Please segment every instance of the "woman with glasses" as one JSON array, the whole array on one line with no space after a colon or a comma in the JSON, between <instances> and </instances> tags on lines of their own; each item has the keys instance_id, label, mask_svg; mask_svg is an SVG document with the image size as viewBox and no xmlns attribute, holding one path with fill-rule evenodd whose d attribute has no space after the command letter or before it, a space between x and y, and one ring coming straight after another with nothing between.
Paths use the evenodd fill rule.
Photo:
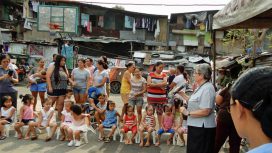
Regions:
<instances>
[{"instance_id":1,"label":"woman with glasses","mask_svg":"<svg viewBox=\"0 0 272 153\"><path fill-rule=\"evenodd\" d=\"M6 96L7 95L12 97L12 104L16 109L17 103L17 90L13 88L13 85L19 81L17 72L13 69L9 67L10 62L10 58L8 55L4 54L0 54L0 106L2 106L2 97Z\"/></svg>"},{"instance_id":2,"label":"woman with glasses","mask_svg":"<svg viewBox=\"0 0 272 153\"><path fill-rule=\"evenodd\" d=\"M229 92L231 85L231 83L228 83L226 87L219 91L219 93L216 97L216 103L219 107L219 110L217 116L217 122L216 133L215 144L214 153L218 153L220 150L222 146L228 137L229 137L229 146L230 144L229 152L232 153L239 153L240 149L241 138L238 135L231 117L229 111L229 107L231 96Z\"/></svg>"},{"instance_id":3,"label":"woman with glasses","mask_svg":"<svg viewBox=\"0 0 272 153\"><path fill-rule=\"evenodd\" d=\"M249 153L272 153L272 67L260 67L258 68L254 68L241 75L241 77L236 80L231 89L230 113L234 123L236 129L240 137L246 138L249 142L251 150Z\"/></svg>"},{"instance_id":4,"label":"woman with glasses","mask_svg":"<svg viewBox=\"0 0 272 153\"><path fill-rule=\"evenodd\" d=\"M212 72L211 67L207 64L200 64L195 67L194 79L198 86L198 87L190 97L186 95L182 90L180 94L188 103L188 109L181 107L181 111L183 114L188 116L187 122L188 128L187 153L211 153L214 151L215 135L215 129L216 125L215 120L215 111L214 113L215 105L215 99L216 93L213 85L210 81Z\"/></svg>"}]
</instances>

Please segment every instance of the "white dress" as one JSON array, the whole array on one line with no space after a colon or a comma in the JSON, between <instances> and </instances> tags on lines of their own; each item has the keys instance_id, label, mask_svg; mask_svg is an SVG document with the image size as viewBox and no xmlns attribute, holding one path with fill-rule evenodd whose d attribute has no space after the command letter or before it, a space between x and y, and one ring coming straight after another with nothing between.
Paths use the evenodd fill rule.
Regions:
<instances>
[{"instance_id":1,"label":"white dress","mask_svg":"<svg viewBox=\"0 0 272 153\"><path fill-rule=\"evenodd\" d=\"M72 117L71 112L67 112L65 109L61 112L64 117L64 122L60 125L62 126L66 126L70 127L72 123Z\"/></svg>"},{"instance_id":2,"label":"white dress","mask_svg":"<svg viewBox=\"0 0 272 153\"><path fill-rule=\"evenodd\" d=\"M85 118L81 119L83 120L77 121L73 119L75 118L72 118L72 123L70 127L70 129L72 129L74 131L78 130L76 131L87 132L88 131L88 127L85 122Z\"/></svg>"},{"instance_id":3,"label":"white dress","mask_svg":"<svg viewBox=\"0 0 272 153\"><path fill-rule=\"evenodd\" d=\"M41 126L46 127L49 117L49 116L53 111L53 116L50 121L50 123L55 123L56 121L56 119L54 117L54 108L51 107L46 113L43 108L41 111L42 115L42 121Z\"/></svg>"}]
</instances>

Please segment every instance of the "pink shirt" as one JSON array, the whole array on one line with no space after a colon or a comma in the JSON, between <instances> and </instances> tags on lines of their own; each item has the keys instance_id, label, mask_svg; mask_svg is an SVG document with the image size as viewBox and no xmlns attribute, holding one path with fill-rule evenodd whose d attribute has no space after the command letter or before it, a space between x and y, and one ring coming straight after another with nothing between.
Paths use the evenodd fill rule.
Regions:
<instances>
[{"instance_id":1,"label":"pink shirt","mask_svg":"<svg viewBox=\"0 0 272 153\"><path fill-rule=\"evenodd\" d=\"M91 67L85 68L89 71L90 75L90 82L92 86L93 83L94 71L95 67L92 65Z\"/></svg>"},{"instance_id":2,"label":"pink shirt","mask_svg":"<svg viewBox=\"0 0 272 153\"><path fill-rule=\"evenodd\" d=\"M34 119L34 116L33 105L28 106L26 105L22 106L24 107L23 110L24 113L23 114L22 119L28 119L26 120L33 119Z\"/></svg>"},{"instance_id":3,"label":"pink shirt","mask_svg":"<svg viewBox=\"0 0 272 153\"><path fill-rule=\"evenodd\" d=\"M163 124L166 129L168 129L172 128L173 124L173 115L171 114L170 116L166 115L164 115L164 120Z\"/></svg>"}]
</instances>

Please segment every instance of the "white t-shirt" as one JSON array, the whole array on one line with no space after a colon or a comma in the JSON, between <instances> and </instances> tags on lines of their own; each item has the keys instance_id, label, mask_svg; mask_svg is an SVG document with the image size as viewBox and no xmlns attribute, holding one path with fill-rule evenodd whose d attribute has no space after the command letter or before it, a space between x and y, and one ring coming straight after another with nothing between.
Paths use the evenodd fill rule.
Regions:
<instances>
[{"instance_id":1,"label":"white t-shirt","mask_svg":"<svg viewBox=\"0 0 272 153\"><path fill-rule=\"evenodd\" d=\"M179 74L181 75L176 76L173 81L175 84L176 82L176 87L175 85L174 89L177 89L183 85L187 84L186 83L186 81L183 75L184 74ZM184 89L185 91L185 88Z\"/></svg>"}]
</instances>

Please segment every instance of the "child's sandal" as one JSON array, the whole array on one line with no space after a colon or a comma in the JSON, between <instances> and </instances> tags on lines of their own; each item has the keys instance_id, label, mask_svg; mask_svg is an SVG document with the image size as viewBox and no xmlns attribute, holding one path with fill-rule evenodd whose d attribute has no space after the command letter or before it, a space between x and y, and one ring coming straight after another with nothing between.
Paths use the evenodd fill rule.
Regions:
<instances>
[{"instance_id":1,"label":"child's sandal","mask_svg":"<svg viewBox=\"0 0 272 153\"><path fill-rule=\"evenodd\" d=\"M30 140L35 140L39 137L35 136L30 138L32 139Z\"/></svg>"}]
</instances>

